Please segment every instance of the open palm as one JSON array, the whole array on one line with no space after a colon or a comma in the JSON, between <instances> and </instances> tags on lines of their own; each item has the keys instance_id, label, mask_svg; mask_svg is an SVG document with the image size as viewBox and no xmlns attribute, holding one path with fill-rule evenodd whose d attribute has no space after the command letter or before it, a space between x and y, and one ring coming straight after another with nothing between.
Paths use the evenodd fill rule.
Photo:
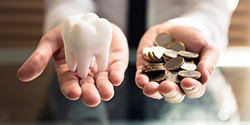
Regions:
<instances>
[{"instance_id":1,"label":"open palm","mask_svg":"<svg viewBox=\"0 0 250 125\"><path fill-rule=\"evenodd\" d=\"M162 24L156 25L147 30L147 31L144 35L140 41L139 47L137 53L137 67L136 78L135 78L137 86L142 89L144 94L149 97L157 99L163 98L167 101L173 103L177 103L181 102L186 95L189 98L199 98L204 94L205 90L205 86L209 79L216 65L217 61L219 57L219 50L215 46L212 41L202 34L201 32L194 28L170 23L167 22ZM187 50L199 53L200 54L199 61L197 68L198 71L201 72L201 79L197 80L190 78L184 78L181 82L179 87L176 83L169 81L165 80L160 83L154 82L149 81L149 77L142 73L142 69L147 63L143 57L143 49L149 47L154 46L154 42L157 35L158 34L163 32L167 33L176 40L184 43L187 49Z\"/></svg>"},{"instance_id":2,"label":"open palm","mask_svg":"<svg viewBox=\"0 0 250 125\"><path fill-rule=\"evenodd\" d=\"M90 107L97 106L100 102L102 100L106 101L111 99L114 94L114 86L118 86L122 82L124 78L124 74L128 64L128 47L126 38L123 33L116 25L112 24L113 38L111 43L108 66L106 70L101 72L98 72L96 63L93 64L89 70L87 78L81 79L77 72L71 72L68 68L65 59L64 51L64 47L61 35L61 24L43 36L40 41L36 49L32 54L20 68L18 71L18 78L23 81L26 82L33 80L41 74L47 65L52 56L54 57L54 63L59 82L60 88L63 95L67 98L71 100L76 100L80 98L83 100L83 103Z\"/></svg>"}]
</instances>

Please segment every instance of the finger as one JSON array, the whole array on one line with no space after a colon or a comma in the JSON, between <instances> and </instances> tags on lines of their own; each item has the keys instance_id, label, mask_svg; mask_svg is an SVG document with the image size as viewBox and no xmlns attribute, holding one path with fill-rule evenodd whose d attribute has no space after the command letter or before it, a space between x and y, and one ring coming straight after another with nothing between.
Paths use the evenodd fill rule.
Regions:
<instances>
[{"instance_id":1,"label":"finger","mask_svg":"<svg viewBox=\"0 0 250 125\"><path fill-rule=\"evenodd\" d=\"M205 92L205 86L201 84L201 83L194 79L190 78L185 78L180 82L182 83L180 83L183 90L185 94L188 98L198 98L202 96Z\"/></svg>"},{"instance_id":2,"label":"finger","mask_svg":"<svg viewBox=\"0 0 250 125\"><path fill-rule=\"evenodd\" d=\"M46 39L42 39L40 44L37 48L32 54L20 68L18 71L18 75L17 73L19 79L26 82L30 81L34 79L40 75L46 67L49 61L53 54L53 51L51 45Z\"/></svg>"},{"instance_id":3,"label":"finger","mask_svg":"<svg viewBox=\"0 0 250 125\"><path fill-rule=\"evenodd\" d=\"M201 53L201 57L197 67L197 70L201 72L201 78L199 79L202 84L203 84L207 83L209 78L212 74L215 68L220 54L219 55L219 50L213 47L206 47L208 48L204 48L203 52Z\"/></svg>"},{"instance_id":4,"label":"finger","mask_svg":"<svg viewBox=\"0 0 250 125\"><path fill-rule=\"evenodd\" d=\"M81 96L85 93L89 93L85 91L83 93L82 87L78 84L82 84L86 82L85 81L91 81L89 80L85 80L79 81L80 76L78 75L78 71L73 72L69 70L67 65L64 59L60 59L62 60L55 60L55 67L57 75L58 78L61 91L65 97L71 100L76 100L84 96ZM94 104L90 103L90 105L88 101L84 104L91 106L96 105L98 104ZM83 99L83 102L85 102L85 99ZM93 84L95 83L93 82L91 83ZM90 83L92 82L88 82Z\"/></svg>"},{"instance_id":5,"label":"finger","mask_svg":"<svg viewBox=\"0 0 250 125\"><path fill-rule=\"evenodd\" d=\"M63 46L61 37L60 32L60 27L57 27L56 29L48 33L41 39L37 48L36 49L26 61L19 69L17 72L17 77L21 80L25 82L31 81L32 80L39 76L43 71L47 65L52 55L57 51Z\"/></svg>"},{"instance_id":6,"label":"finger","mask_svg":"<svg viewBox=\"0 0 250 125\"><path fill-rule=\"evenodd\" d=\"M163 98L163 96L158 92L158 88L159 84L155 82L150 82L148 83L144 86L143 91L144 95L146 95L146 96L154 99L158 99L159 100Z\"/></svg>"},{"instance_id":7,"label":"finger","mask_svg":"<svg viewBox=\"0 0 250 125\"><path fill-rule=\"evenodd\" d=\"M145 32L141 39L137 50L136 61L136 69L137 69L135 78L135 82L138 87L142 89L143 89L145 85L149 82L149 80L148 76L143 73L142 72L142 68L148 64L148 62L144 59L143 52L144 48L148 48L149 47L154 46L154 42L153 42L156 36L159 31L158 31L156 27L155 29L156 26L152 27Z\"/></svg>"},{"instance_id":8,"label":"finger","mask_svg":"<svg viewBox=\"0 0 250 125\"><path fill-rule=\"evenodd\" d=\"M116 86L120 85L124 78L124 75L128 65L129 55L127 40L125 36L120 28L113 24L112 23L113 33L112 37L113 36L110 49L109 62L107 71L109 72L109 78L113 85Z\"/></svg>"},{"instance_id":9,"label":"finger","mask_svg":"<svg viewBox=\"0 0 250 125\"><path fill-rule=\"evenodd\" d=\"M102 100L107 101L111 99L114 95L114 88L111 82L109 81L108 74L107 72L101 72L97 74L95 78L96 82L96 86L100 94Z\"/></svg>"},{"instance_id":10,"label":"finger","mask_svg":"<svg viewBox=\"0 0 250 125\"><path fill-rule=\"evenodd\" d=\"M126 64L123 62L116 62L112 64L111 64L108 72L110 73L109 75L109 79L114 86L119 86L122 82L124 79L124 75L126 70L127 64Z\"/></svg>"},{"instance_id":11,"label":"finger","mask_svg":"<svg viewBox=\"0 0 250 125\"><path fill-rule=\"evenodd\" d=\"M172 103L179 103L184 99L185 95L176 83L169 81L162 81L164 82L160 82L162 83L160 84L158 89L161 94L163 97L165 101Z\"/></svg>"},{"instance_id":12,"label":"finger","mask_svg":"<svg viewBox=\"0 0 250 125\"><path fill-rule=\"evenodd\" d=\"M101 101L101 98L99 93L95 85L95 82L93 78L89 76L87 76L87 77L81 80L80 83L82 91L82 95L81 95L83 102L86 106L93 107L97 106Z\"/></svg>"},{"instance_id":13,"label":"finger","mask_svg":"<svg viewBox=\"0 0 250 125\"><path fill-rule=\"evenodd\" d=\"M214 70L215 67L219 57L219 51L214 44L211 39L206 36L196 29L192 28L189 28L181 26L176 25L171 28L170 29L170 34L177 40L184 42L184 43L188 50L192 51L197 52L200 54L200 58L197 70L201 72L202 76L201 74L200 82L203 84L207 83L210 75L211 75Z\"/></svg>"},{"instance_id":14,"label":"finger","mask_svg":"<svg viewBox=\"0 0 250 125\"><path fill-rule=\"evenodd\" d=\"M17 73L17 77L22 81L27 82L32 80L39 76L44 70L47 65L48 62L50 57L53 55L49 53L41 53L39 49L37 49L25 62L18 70Z\"/></svg>"},{"instance_id":15,"label":"finger","mask_svg":"<svg viewBox=\"0 0 250 125\"><path fill-rule=\"evenodd\" d=\"M79 85L79 81L77 77L74 75L76 74L68 70L68 68L66 64L60 64L60 61L55 61L55 65L58 79L59 80L59 84L62 94L67 98L71 100L75 100L79 99L80 95L81 97L82 92L81 87Z\"/></svg>"},{"instance_id":16,"label":"finger","mask_svg":"<svg viewBox=\"0 0 250 125\"><path fill-rule=\"evenodd\" d=\"M147 75L143 74L142 75L142 70L138 70L136 71L135 82L138 87L138 88L143 89L145 85L149 82L149 79Z\"/></svg>"},{"instance_id":17,"label":"finger","mask_svg":"<svg viewBox=\"0 0 250 125\"><path fill-rule=\"evenodd\" d=\"M137 69L135 77L135 82L138 87L142 89L149 81L149 79L147 75L143 73L143 70L142 70L144 66L148 65L148 63L144 58L142 52L139 52L139 50L137 51L136 64L136 69Z\"/></svg>"}]
</instances>

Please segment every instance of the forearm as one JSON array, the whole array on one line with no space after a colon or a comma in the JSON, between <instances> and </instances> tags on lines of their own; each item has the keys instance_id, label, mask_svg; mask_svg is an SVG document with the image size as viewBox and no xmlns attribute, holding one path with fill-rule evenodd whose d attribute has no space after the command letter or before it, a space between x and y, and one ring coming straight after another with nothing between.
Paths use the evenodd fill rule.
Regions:
<instances>
[{"instance_id":1,"label":"forearm","mask_svg":"<svg viewBox=\"0 0 250 125\"><path fill-rule=\"evenodd\" d=\"M70 15L82 14L95 11L95 4L90 0L45 0L45 14L43 32L45 33L47 32L56 26L66 17Z\"/></svg>"}]
</instances>

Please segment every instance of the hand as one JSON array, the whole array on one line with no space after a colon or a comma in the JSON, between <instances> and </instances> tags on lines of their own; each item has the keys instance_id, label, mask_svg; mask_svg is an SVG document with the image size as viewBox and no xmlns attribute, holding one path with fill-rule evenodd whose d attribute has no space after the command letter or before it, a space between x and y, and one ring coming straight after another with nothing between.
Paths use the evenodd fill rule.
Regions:
<instances>
[{"instance_id":1,"label":"hand","mask_svg":"<svg viewBox=\"0 0 250 125\"><path fill-rule=\"evenodd\" d=\"M60 88L63 95L67 98L71 100L76 100L82 98L84 104L91 107L97 106L100 102L102 100L106 101L111 99L114 94L114 86L118 86L122 82L124 78L124 74L128 64L128 50L127 39L123 33L116 25L112 24L113 37L111 43L109 57L108 66L106 70L102 72L97 72L97 65L98 64L94 63L89 70L87 78L82 79L80 78L78 72L72 72L69 70L65 61L64 47L61 35L61 25L58 26L51 31L44 35L40 41L38 46L32 54L20 68L17 73L19 79L25 82L31 81L37 77L42 73L49 61L52 56L54 57L54 63L59 82Z\"/></svg>"},{"instance_id":2,"label":"hand","mask_svg":"<svg viewBox=\"0 0 250 125\"><path fill-rule=\"evenodd\" d=\"M215 46L212 41L205 36L198 30L191 27L183 26L167 22L162 24L156 25L150 28L143 36L140 41L137 53L137 69L135 81L137 86L143 90L144 95L152 98L159 99L163 98L167 101L171 103L177 103L181 102L186 95L188 98L197 98L201 97L204 93L206 88L206 83L208 82L209 78L213 72L219 57L219 50ZM142 67L148 64L144 59L142 53L144 48L154 46L154 41L157 35L157 34L164 32L173 37L175 40L180 41L184 43L188 51L196 52L200 54L199 62L197 66L197 70L201 73L201 77L198 81L194 79L190 78L184 78L181 82L179 87L176 83L169 81L163 81L160 83L154 82L150 82L148 77L142 73ZM179 88L182 87L183 91Z\"/></svg>"}]
</instances>

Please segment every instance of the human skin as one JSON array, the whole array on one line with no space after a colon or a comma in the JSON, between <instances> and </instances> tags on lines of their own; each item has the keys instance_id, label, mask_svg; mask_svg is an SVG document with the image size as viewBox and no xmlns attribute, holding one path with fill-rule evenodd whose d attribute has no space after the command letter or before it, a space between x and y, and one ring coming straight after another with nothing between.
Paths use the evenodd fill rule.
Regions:
<instances>
[{"instance_id":1,"label":"human skin","mask_svg":"<svg viewBox=\"0 0 250 125\"><path fill-rule=\"evenodd\" d=\"M72 72L69 70L65 60L64 47L61 35L61 24L43 36L34 52L31 55L19 69L17 73L17 77L22 81L27 82L32 80L38 77L43 71L52 57L54 58L54 63L59 83L60 89L63 95L70 100L82 99L83 103L88 106L91 107L97 106L100 102L102 100L106 101L111 99L114 95L114 86L119 86L123 80L125 71L128 65L128 47L127 40L121 29L112 23L112 36L113 36L110 47L108 66L105 71L98 72L96 63L93 64L89 70L86 78L80 78L78 72Z\"/></svg>"},{"instance_id":2,"label":"human skin","mask_svg":"<svg viewBox=\"0 0 250 125\"><path fill-rule=\"evenodd\" d=\"M156 25L148 29L140 41L137 53L137 64L136 62L137 69L135 81L137 86L142 89L143 92L146 96L157 99L162 98L171 103L180 103L185 97L192 98L198 98L202 96L205 92L206 88L206 84L214 70L220 54L218 49L213 42L213 41L203 34L198 30L192 27L188 27L183 25L173 24L169 22L167 22L160 24ZM154 82L149 81L149 79L146 75L142 73L142 69L148 62L143 59L143 49L149 47L154 46L154 42L157 34L164 32L168 34L172 37L177 41L180 41L184 43L187 49L187 50L199 53L200 54L199 61L197 68L197 70L201 72L201 79L197 80L190 78L185 78L180 82L181 90L177 84L171 81L164 80L160 83Z\"/></svg>"},{"instance_id":3,"label":"human skin","mask_svg":"<svg viewBox=\"0 0 250 125\"><path fill-rule=\"evenodd\" d=\"M208 80L213 72L219 57L219 51L211 40L198 30L193 28L167 22L156 25L148 29L141 39L138 48L136 62L136 66L137 70L135 80L137 86L142 90L143 94L151 98L158 99L160 97L171 103L178 103L182 101L184 97L193 98L199 98L204 94ZM109 61L107 70L101 72L97 72L97 65L95 64L89 69L88 76L83 79L80 78L77 72L70 72L66 64L65 60L63 44L61 36L61 27L60 25L48 33L43 36L37 48L33 53L20 68L17 74L19 79L26 82L33 80L41 74L51 57L54 56L54 63L61 91L65 97L71 100L76 100L80 98L82 99L84 104L91 107L97 106L100 102L102 100L106 101L111 99L114 95L114 86L120 85L124 78L124 74L128 65L128 44L125 36L119 28L113 24L112 25L113 37L110 48ZM166 32L176 40L183 42L186 46L187 50L199 53L200 56L197 70L201 72L201 77L198 81L190 78L186 78L181 81L180 85L184 92L184 94L181 90L175 83L168 81L164 81L160 83L153 82L149 82L149 78L144 74L142 72L142 67L148 63L143 58L142 53L143 49L154 45L154 40L158 33Z\"/></svg>"}]
</instances>

